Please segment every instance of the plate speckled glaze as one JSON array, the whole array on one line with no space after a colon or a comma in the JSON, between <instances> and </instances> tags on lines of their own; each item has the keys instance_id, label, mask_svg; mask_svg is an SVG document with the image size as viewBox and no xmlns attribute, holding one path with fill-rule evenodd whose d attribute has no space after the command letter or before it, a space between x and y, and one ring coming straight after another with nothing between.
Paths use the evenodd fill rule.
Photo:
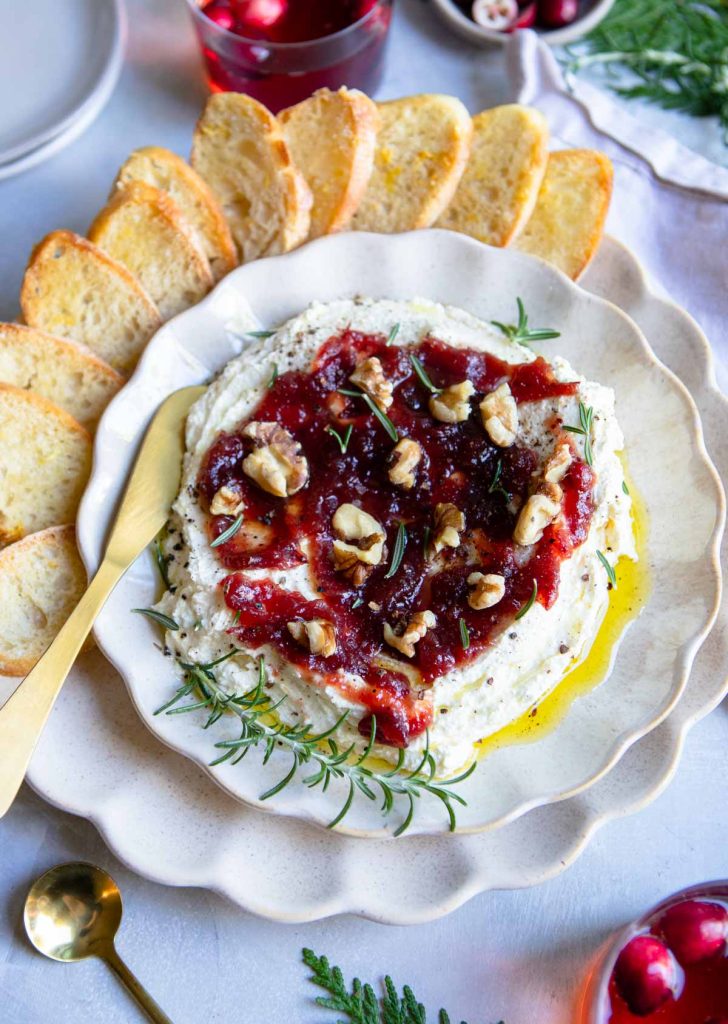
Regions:
<instances>
[{"instance_id":1,"label":"plate speckled glaze","mask_svg":"<svg viewBox=\"0 0 728 1024\"><path fill-rule=\"evenodd\" d=\"M716 706L728 690L728 601L724 596L716 625L697 655L684 693L667 720L631 747L607 776L578 796L534 810L498 830L478 835L417 837L363 843L298 822L262 814L231 799L190 761L159 744L132 710L123 681L97 651L80 660L60 696L31 764L28 781L48 802L93 821L115 854L135 871L162 884L205 887L220 893L247 911L280 921L304 922L339 913L352 913L392 924L422 923L450 912L481 891L537 885L565 869L583 850L594 833L612 819L638 810L664 790L675 771L688 729ZM677 307L654 294L634 257L623 247L608 237L581 284L624 308L651 338L658 356L687 384L700 410L706 441L723 478L728 478L728 402L717 390L708 343L693 320ZM724 542L720 563L728 568L728 545ZM17 681L6 680L0 692L8 694Z\"/></svg>"},{"instance_id":2,"label":"plate speckled glaze","mask_svg":"<svg viewBox=\"0 0 728 1024\"><path fill-rule=\"evenodd\" d=\"M631 744L665 718L682 691L694 656L712 622L721 588L717 552L723 517L723 490L703 445L697 411L686 389L655 357L636 325L614 306L584 291L550 266L519 253L488 247L451 232L431 231L393 237L353 233L322 239L290 254L243 266L228 276L208 298L164 326L149 345L133 377L105 412L96 439L94 470L78 518L79 545L89 570L95 570L110 517L146 425L162 398L181 385L203 382L245 348L244 330L278 325L316 300L325 301L362 294L378 298L411 298L419 295L458 306L486 320L512 321L518 294L535 323L557 327L562 336L544 350L565 356L580 373L615 388L618 418L625 433L631 479L649 511L648 563L651 589L649 602L625 633L606 680L573 702L558 728L529 743L508 745L489 754L457 792L468 802L458 810L458 830L470 832L501 826L535 807L573 795L606 774ZM180 685L159 649L159 628L129 610L154 603L160 582L148 551L129 569L96 622L97 643L125 679L140 716L165 744L190 757L233 796L261 809L326 826L346 800L347 783L335 780L326 792L306 788L300 776L273 799L262 802L259 797L289 770L289 756L278 750L266 765L254 751L239 765L209 766L218 753L213 742L238 736L236 720L225 718L204 732L205 712L170 716L153 714ZM376 802L357 799L338 830L367 838L391 835L407 811L403 801L385 822ZM421 797L411 833L431 834L447 827L441 806L434 797ZM675 602L675 579L680 578L681 601ZM498 281L498 289L482 286L488 281Z\"/></svg>"}]
</instances>

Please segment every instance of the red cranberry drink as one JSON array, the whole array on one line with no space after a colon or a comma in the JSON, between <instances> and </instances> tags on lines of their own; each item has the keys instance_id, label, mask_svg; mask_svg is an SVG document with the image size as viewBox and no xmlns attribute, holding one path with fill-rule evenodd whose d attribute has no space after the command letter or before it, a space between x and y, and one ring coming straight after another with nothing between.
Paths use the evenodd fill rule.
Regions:
<instances>
[{"instance_id":1,"label":"red cranberry drink","mask_svg":"<svg viewBox=\"0 0 728 1024\"><path fill-rule=\"evenodd\" d=\"M583 1024L628 1024L639 1021L657 1024L728 1024L728 882L718 882L686 890L661 903L642 918L622 931L611 943L590 977L581 1017Z\"/></svg>"},{"instance_id":2,"label":"red cranberry drink","mask_svg":"<svg viewBox=\"0 0 728 1024\"><path fill-rule=\"evenodd\" d=\"M248 93L276 112L305 98L318 88L336 89L345 84L372 93L378 86L383 68L384 46L390 22L393 0L309 0L305 3L288 0L190 0L206 64L208 83L212 91L236 91Z\"/></svg>"}]
</instances>

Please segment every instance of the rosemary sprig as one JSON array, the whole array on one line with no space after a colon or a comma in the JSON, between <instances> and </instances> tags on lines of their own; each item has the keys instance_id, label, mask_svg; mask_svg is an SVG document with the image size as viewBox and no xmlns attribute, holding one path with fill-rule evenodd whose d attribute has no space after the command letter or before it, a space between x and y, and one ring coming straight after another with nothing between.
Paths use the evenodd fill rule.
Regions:
<instances>
[{"instance_id":1,"label":"rosemary sprig","mask_svg":"<svg viewBox=\"0 0 728 1024\"><path fill-rule=\"evenodd\" d=\"M392 345L399 333L400 329L400 323L396 323L391 329L387 338L386 345L388 347Z\"/></svg>"},{"instance_id":2,"label":"rosemary sprig","mask_svg":"<svg viewBox=\"0 0 728 1024\"><path fill-rule=\"evenodd\" d=\"M211 542L210 547L213 548L220 546L229 540L238 532L242 525L244 517L242 513L240 513L229 527Z\"/></svg>"},{"instance_id":3,"label":"rosemary sprig","mask_svg":"<svg viewBox=\"0 0 728 1024\"><path fill-rule=\"evenodd\" d=\"M390 566L384 578L389 579L393 577L399 569L406 547L408 538L405 523L399 522Z\"/></svg>"},{"instance_id":4,"label":"rosemary sprig","mask_svg":"<svg viewBox=\"0 0 728 1024\"><path fill-rule=\"evenodd\" d=\"M625 495L629 496L630 492L627 484L625 480L623 480L622 483L622 490Z\"/></svg>"},{"instance_id":5,"label":"rosemary sprig","mask_svg":"<svg viewBox=\"0 0 728 1024\"><path fill-rule=\"evenodd\" d=\"M339 388L339 393L349 397L361 398L365 401L371 411L379 421L394 442L399 441L399 436L395 426L389 418L378 406L370 396L361 390L354 390Z\"/></svg>"},{"instance_id":6,"label":"rosemary sprig","mask_svg":"<svg viewBox=\"0 0 728 1024\"><path fill-rule=\"evenodd\" d=\"M162 550L161 541L161 534L155 538L153 545L153 549L155 560L160 577L166 590L170 590L170 580L168 572L170 563L172 560L172 555L165 555Z\"/></svg>"},{"instance_id":7,"label":"rosemary sprig","mask_svg":"<svg viewBox=\"0 0 728 1024\"><path fill-rule=\"evenodd\" d=\"M412 771L404 768L404 750L398 750L396 764L387 771L371 767L367 763L375 742L377 722L374 718L369 742L363 752L357 754L353 743L343 750L333 737L347 717L347 712L329 729L315 734L310 724L288 725L270 720L282 701L274 704L266 691L267 675L264 659L260 657L257 684L245 694L228 693L218 684L213 667L238 652L234 649L217 661L206 664L179 663L185 674L185 680L168 702L155 713L182 714L204 709L209 712L205 729L216 723L226 712L236 714L242 731L238 739L218 741L215 746L222 753L210 764L239 763L253 747L262 748L265 765L277 749L282 748L292 757L288 773L261 795L260 800L272 798L286 787L305 765L311 764L315 771L301 780L309 788L321 787L325 791L333 780L341 779L348 783L348 791L342 807L328 827L335 828L347 814L357 793L373 801L381 797L381 813L386 817L393 812L399 796L406 801L405 817L394 833L397 837L407 831L414 817L417 799L426 793L440 800L446 812L450 832L456 828L455 803L465 806L464 799L450 788L469 777L476 767L475 763L455 778L440 782L435 780L436 765L427 741L419 764ZM199 697L191 703L181 704L184 699L195 694Z\"/></svg>"},{"instance_id":8,"label":"rosemary sprig","mask_svg":"<svg viewBox=\"0 0 728 1024\"><path fill-rule=\"evenodd\" d=\"M329 994L325 996L317 996L315 1001L318 1006L344 1015L351 1024L427 1024L428 1019L425 1008L417 999L410 987L405 984L400 997L391 977L387 974L384 979L384 991L381 999L377 996L372 985L354 978L349 989L338 966L331 965L325 956L317 956L311 949L303 948L302 953L303 962L311 971L310 981ZM450 1018L444 1009L440 1009L437 1018L437 1024L450 1024ZM341 1018L336 1024L347 1024Z\"/></svg>"},{"instance_id":9,"label":"rosemary sprig","mask_svg":"<svg viewBox=\"0 0 728 1024\"><path fill-rule=\"evenodd\" d=\"M443 389L436 387L431 380L418 357L410 352L409 358L415 372L423 386L427 389L434 395L441 394Z\"/></svg>"},{"instance_id":10,"label":"rosemary sprig","mask_svg":"<svg viewBox=\"0 0 728 1024\"><path fill-rule=\"evenodd\" d=\"M353 602L351 606L352 609L355 609L363 605L364 601L362 597L357 596Z\"/></svg>"},{"instance_id":11,"label":"rosemary sprig","mask_svg":"<svg viewBox=\"0 0 728 1024\"><path fill-rule=\"evenodd\" d=\"M488 493L499 493L504 497L506 501L510 501L510 495L502 485L500 482L502 474L502 458L498 458L494 475L488 488Z\"/></svg>"},{"instance_id":12,"label":"rosemary sprig","mask_svg":"<svg viewBox=\"0 0 728 1024\"><path fill-rule=\"evenodd\" d=\"M273 336L276 332L271 330L255 330L251 331L245 332L245 337L248 337L256 339L266 339Z\"/></svg>"},{"instance_id":13,"label":"rosemary sprig","mask_svg":"<svg viewBox=\"0 0 728 1024\"><path fill-rule=\"evenodd\" d=\"M596 553L605 570L610 584L613 589L617 589L617 581L614 567L609 562L604 554L598 549Z\"/></svg>"},{"instance_id":14,"label":"rosemary sprig","mask_svg":"<svg viewBox=\"0 0 728 1024\"><path fill-rule=\"evenodd\" d=\"M326 425L325 432L331 435L335 439L339 446L341 454L346 454L353 430L353 425L349 424L342 437L334 427L330 425Z\"/></svg>"},{"instance_id":15,"label":"rosemary sprig","mask_svg":"<svg viewBox=\"0 0 728 1024\"><path fill-rule=\"evenodd\" d=\"M608 83L614 92L626 98L637 98L670 109L679 110L695 116L717 115L725 142L728 142L728 13L724 0L683 0L667 5L663 0L617 0L609 14L589 35L567 50L568 58L565 67L567 83L572 84L575 75L587 67L601 66L613 79ZM615 77L615 70L623 74Z\"/></svg>"},{"instance_id":16,"label":"rosemary sprig","mask_svg":"<svg viewBox=\"0 0 728 1024\"><path fill-rule=\"evenodd\" d=\"M534 579L532 591L527 601L515 616L515 621L517 621L524 617L529 611L535 602L538 592L538 584L536 579Z\"/></svg>"},{"instance_id":17,"label":"rosemary sprig","mask_svg":"<svg viewBox=\"0 0 728 1024\"><path fill-rule=\"evenodd\" d=\"M463 650L467 650L470 645L470 639L469 630L464 618L460 616L459 621L459 626L461 641L461 643Z\"/></svg>"},{"instance_id":18,"label":"rosemary sprig","mask_svg":"<svg viewBox=\"0 0 728 1024\"><path fill-rule=\"evenodd\" d=\"M175 620L153 608L132 608L132 612L141 614L156 622L166 630L175 631L179 630L179 625Z\"/></svg>"},{"instance_id":19,"label":"rosemary sprig","mask_svg":"<svg viewBox=\"0 0 728 1024\"><path fill-rule=\"evenodd\" d=\"M593 407L587 407L580 400L579 405L579 416L580 424L578 427L574 426L564 425L563 429L567 431L584 437L584 459L588 466L593 466L592 432L593 422Z\"/></svg>"},{"instance_id":20,"label":"rosemary sprig","mask_svg":"<svg viewBox=\"0 0 728 1024\"><path fill-rule=\"evenodd\" d=\"M279 376L278 365L274 362L272 370L271 375L266 385L268 389L272 389L274 386Z\"/></svg>"},{"instance_id":21,"label":"rosemary sprig","mask_svg":"<svg viewBox=\"0 0 728 1024\"><path fill-rule=\"evenodd\" d=\"M549 328L529 328L527 315L522 301L520 297L516 298L518 313L518 324L506 324L496 321L491 321L492 325L498 328L511 342L526 345L536 341L547 340L560 337L560 332Z\"/></svg>"}]
</instances>

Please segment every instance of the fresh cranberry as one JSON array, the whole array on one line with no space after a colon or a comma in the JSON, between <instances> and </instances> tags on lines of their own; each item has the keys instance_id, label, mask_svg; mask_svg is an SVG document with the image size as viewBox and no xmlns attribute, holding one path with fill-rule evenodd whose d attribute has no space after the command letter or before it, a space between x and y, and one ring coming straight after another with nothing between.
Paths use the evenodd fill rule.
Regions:
<instances>
[{"instance_id":1,"label":"fresh cranberry","mask_svg":"<svg viewBox=\"0 0 728 1024\"><path fill-rule=\"evenodd\" d=\"M474 0L472 11L473 20L482 27L497 31L504 31L514 26L519 14L519 9L516 0Z\"/></svg>"},{"instance_id":2,"label":"fresh cranberry","mask_svg":"<svg viewBox=\"0 0 728 1024\"><path fill-rule=\"evenodd\" d=\"M728 1017L722 1017L720 1018L712 1017L705 1020L704 1024L728 1024Z\"/></svg>"},{"instance_id":3,"label":"fresh cranberry","mask_svg":"<svg viewBox=\"0 0 728 1024\"><path fill-rule=\"evenodd\" d=\"M627 1004L631 1012L639 1016L647 1016L670 998L675 998L678 982L678 969L670 951L660 940L650 935L637 935L621 951L615 965L614 978L618 991Z\"/></svg>"},{"instance_id":4,"label":"fresh cranberry","mask_svg":"<svg viewBox=\"0 0 728 1024\"><path fill-rule=\"evenodd\" d=\"M537 12L539 24L549 28L558 28L569 24L575 20L578 14L578 0L537 0Z\"/></svg>"},{"instance_id":5,"label":"fresh cranberry","mask_svg":"<svg viewBox=\"0 0 728 1024\"><path fill-rule=\"evenodd\" d=\"M235 25L235 17L226 0L214 0L203 8L205 15L222 28L229 31L233 30Z\"/></svg>"},{"instance_id":6,"label":"fresh cranberry","mask_svg":"<svg viewBox=\"0 0 728 1024\"><path fill-rule=\"evenodd\" d=\"M278 22L286 14L287 0L234 0L235 11L241 28L257 30L269 28Z\"/></svg>"},{"instance_id":7,"label":"fresh cranberry","mask_svg":"<svg viewBox=\"0 0 728 1024\"><path fill-rule=\"evenodd\" d=\"M719 904L699 901L689 900L677 904L668 909L658 921L656 930L662 937L682 966L693 964L718 954L725 950L728 937L728 910Z\"/></svg>"},{"instance_id":8,"label":"fresh cranberry","mask_svg":"<svg viewBox=\"0 0 728 1024\"><path fill-rule=\"evenodd\" d=\"M536 21L536 3L533 2L525 6L522 6L516 20L506 31L510 32L519 29L530 28Z\"/></svg>"}]
</instances>

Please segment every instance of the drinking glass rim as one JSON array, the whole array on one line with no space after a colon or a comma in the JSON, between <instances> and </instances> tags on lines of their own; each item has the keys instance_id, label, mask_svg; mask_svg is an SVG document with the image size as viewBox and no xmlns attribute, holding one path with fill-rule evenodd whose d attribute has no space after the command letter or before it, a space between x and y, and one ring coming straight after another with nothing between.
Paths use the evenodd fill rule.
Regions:
<instances>
[{"instance_id":1,"label":"drinking glass rim","mask_svg":"<svg viewBox=\"0 0 728 1024\"><path fill-rule=\"evenodd\" d=\"M214 31L218 32L222 37L252 46L262 46L271 51L284 51L289 52L313 47L319 44L326 44L344 37L367 23L383 6L392 4L394 0L377 0L372 8L363 16L344 28L332 33L309 40L294 42L274 42L259 38L255 39L232 32L216 23L213 19L206 16L199 0L185 0L194 17L201 20Z\"/></svg>"}]
</instances>

